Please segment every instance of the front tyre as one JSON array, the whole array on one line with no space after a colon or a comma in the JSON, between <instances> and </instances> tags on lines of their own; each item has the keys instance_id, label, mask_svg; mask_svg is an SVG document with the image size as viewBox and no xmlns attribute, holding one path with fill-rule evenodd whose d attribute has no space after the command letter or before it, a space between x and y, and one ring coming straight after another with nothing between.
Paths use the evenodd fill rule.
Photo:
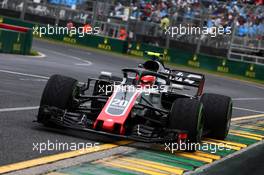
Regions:
<instances>
[{"instance_id":1,"label":"front tyre","mask_svg":"<svg viewBox=\"0 0 264 175\"><path fill-rule=\"evenodd\" d=\"M50 120L50 115L46 114L44 111L46 106L55 107L63 110L67 109L71 109L73 105L73 99L77 92L77 80L76 80L72 78L60 75L52 75L48 81L44 90L41 98L39 112L38 111L37 121L46 125L50 125L49 118Z\"/></svg>"},{"instance_id":2,"label":"front tyre","mask_svg":"<svg viewBox=\"0 0 264 175\"><path fill-rule=\"evenodd\" d=\"M183 130L188 132L188 147L186 151L195 151L195 145L201 141L203 130L203 106L201 102L195 99L181 98L180 99L176 99L172 105L172 106L169 117L169 128L174 129Z\"/></svg>"}]
</instances>

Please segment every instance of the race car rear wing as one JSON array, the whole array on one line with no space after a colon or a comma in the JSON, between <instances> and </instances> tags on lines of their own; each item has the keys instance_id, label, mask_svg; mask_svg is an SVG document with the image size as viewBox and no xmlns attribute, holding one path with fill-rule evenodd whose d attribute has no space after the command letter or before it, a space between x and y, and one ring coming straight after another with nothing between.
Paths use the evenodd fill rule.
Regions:
<instances>
[{"instance_id":1,"label":"race car rear wing","mask_svg":"<svg viewBox=\"0 0 264 175\"><path fill-rule=\"evenodd\" d=\"M168 76L171 83L183 85L187 86L194 87L198 88L197 95L199 96L202 94L205 81L205 76L202 74L185 71L179 70L165 68L165 72L160 72L161 74L166 75Z\"/></svg>"},{"instance_id":2,"label":"race car rear wing","mask_svg":"<svg viewBox=\"0 0 264 175\"><path fill-rule=\"evenodd\" d=\"M124 73L124 77L127 77L127 72L133 72L139 75L139 80L142 76L149 75L150 75L158 77L162 79L166 80L166 84L169 85L173 86L173 84L176 85L184 85L186 86L198 88L196 95L199 96L202 94L205 80L205 78L203 74L194 73L186 71L179 70L175 70L166 68L164 71L160 72L156 72L150 71L143 69L122 69L123 73Z\"/></svg>"}]
</instances>

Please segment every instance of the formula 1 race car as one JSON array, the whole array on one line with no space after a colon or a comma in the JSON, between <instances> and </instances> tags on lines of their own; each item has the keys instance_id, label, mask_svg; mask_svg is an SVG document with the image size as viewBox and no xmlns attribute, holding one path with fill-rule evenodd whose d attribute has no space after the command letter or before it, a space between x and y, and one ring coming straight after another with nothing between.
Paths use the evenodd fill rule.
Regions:
<instances>
[{"instance_id":1,"label":"formula 1 race car","mask_svg":"<svg viewBox=\"0 0 264 175\"><path fill-rule=\"evenodd\" d=\"M80 84L76 79L60 75L55 75L51 76L47 83L42 95L38 114L37 121L47 126L61 126L74 129L81 130L130 139L138 141L159 143L170 142L183 142L196 143L200 142L203 136L219 139L225 139L228 133L232 114L232 101L230 97L216 94L203 94L203 88L205 80L204 75L190 72L166 68L157 53L147 52L153 58L135 68L127 69L122 69L123 74L123 78L116 77L107 72L102 72L99 78L88 78L88 82Z\"/></svg>"}]
</instances>

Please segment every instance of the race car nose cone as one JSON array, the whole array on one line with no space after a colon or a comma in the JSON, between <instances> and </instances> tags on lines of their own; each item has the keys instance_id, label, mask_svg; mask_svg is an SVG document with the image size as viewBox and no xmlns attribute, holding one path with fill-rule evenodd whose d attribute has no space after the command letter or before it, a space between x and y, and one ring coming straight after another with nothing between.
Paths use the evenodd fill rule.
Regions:
<instances>
[{"instance_id":1,"label":"race car nose cone","mask_svg":"<svg viewBox=\"0 0 264 175\"><path fill-rule=\"evenodd\" d=\"M114 127L114 123L115 124L113 120L112 119L108 119L104 121L103 124L102 129L106 131L110 131L109 132L113 131Z\"/></svg>"}]
</instances>

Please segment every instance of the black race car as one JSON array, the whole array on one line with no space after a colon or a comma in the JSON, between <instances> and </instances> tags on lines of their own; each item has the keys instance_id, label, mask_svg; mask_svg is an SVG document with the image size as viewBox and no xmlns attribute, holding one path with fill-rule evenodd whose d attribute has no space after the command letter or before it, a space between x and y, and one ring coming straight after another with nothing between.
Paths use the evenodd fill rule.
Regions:
<instances>
[{"instance_id":1,"label":"black race car","mask_svg":"<svg viewBox=\"0 0 264 175\"><path fill-rule=\"evenodd\" d=\"M166 68L156 53L149 52L148 55L152 55L152 59L147 61L136 68L130 69L122 69L123 74L123 78L112 76L111 73L103 72L99 78L88 78L88 82L80 84L76 79L60 75L54 75L50 77L44 90L42 95L38 114L37 121L47 126L54 126L58 125L64 127L131 139L144 142L164 143L165 142L183 142L196 143L200 142L203 136L219 139L225 139L228 133L232 114L232 101L230 97L216 94L203 94L203 88L205 80L204 75L190 72Z\"/></svg>"}]
</instances>

